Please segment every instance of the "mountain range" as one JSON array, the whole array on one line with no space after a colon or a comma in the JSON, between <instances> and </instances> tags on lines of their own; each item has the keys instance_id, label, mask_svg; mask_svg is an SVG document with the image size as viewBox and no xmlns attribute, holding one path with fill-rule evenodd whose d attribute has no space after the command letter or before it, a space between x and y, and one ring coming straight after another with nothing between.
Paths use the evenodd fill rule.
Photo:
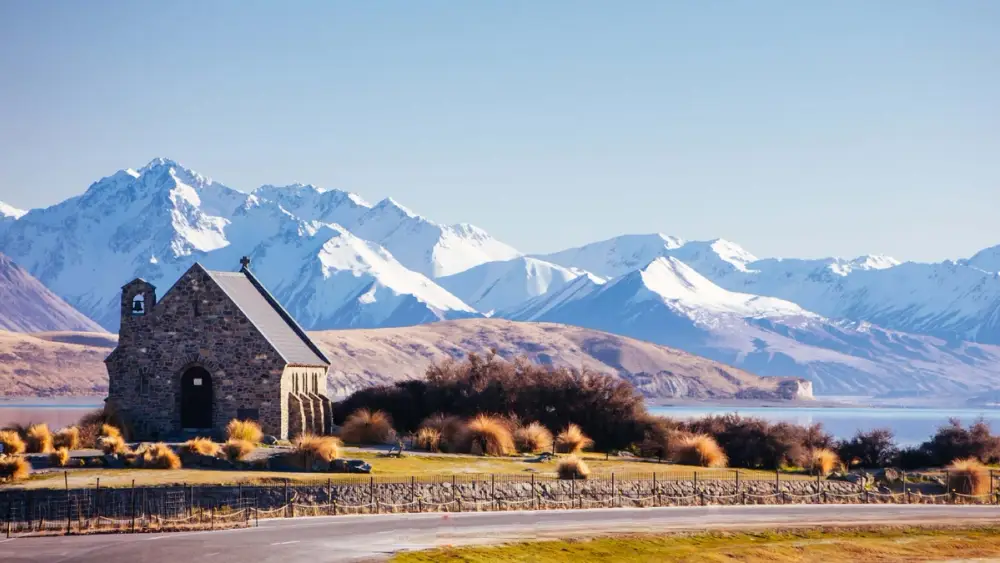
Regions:
<instances>
[{"instance_id":1,"label":"mountain range","mask_svg":"<svg viewBox=\"0 0 1000 563\"><path fill-rule=\"evenodd\" d=\"M903 263L886 256L816 259L758 258L732 241L690 241L660 234L626 235L546 255L526 255L470 224L440 225L387 198L373 205L353 193L310 185L262 186L245 192L230 188L166 159L155 159L139 170L124 169L92 184L84 193L47 208L23 212L0 203L0 250L69 304L111 332L117 329L119 287L137 276L165 289L195 260L215 269L236 269L241 255L251 256L253 270L308 330L409 326L450 319L497 317L519 321L565 323L668 345L764 375L801 376L813 381L817 394L970 396L1000 388L1000 245L963 260L934 263Z\"/></svg>"}]
</instances>

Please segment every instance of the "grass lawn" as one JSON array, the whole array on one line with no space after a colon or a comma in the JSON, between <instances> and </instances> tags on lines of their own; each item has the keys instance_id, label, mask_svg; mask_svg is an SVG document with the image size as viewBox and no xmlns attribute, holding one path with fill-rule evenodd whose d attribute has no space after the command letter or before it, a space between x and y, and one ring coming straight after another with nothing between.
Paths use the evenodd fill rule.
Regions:
<instances>
[{"instance_id":1,"label":"grass lawn","mask_svg":"<svg viewBox=\"0 0 1000 563\"><path fill-rule=\"evenodd\" d=\"M137 485L253 483L271 482L288 479L294 483L325 482L329 479L337 480L356 479L364 476L327 473L307 473L260 471L233 471L198 469L167 470L94 468L90 469L73 469L68 472L69 485L73 488L94 487L99 477L102 487L128 487L134 478ZM520 457L503 458L460 455L431 456L408 453L402 458L383 457L376 453L348 449L342 455L348 458L364 460L372 464L375 476L420 477L480 474L528 474L534 472L542 477L555 475L557 461L531 463ZM718 478L733 479L733 470L713 470L694 467L652 463L614 457L606 462L603 454L584 454L594 476L614 474L624 479L630 474L655 472L664 478L691 479L697 470L699 480ZM65 486L62 470L36 473L26 480L7 486L23 488L61 488ZM740 470L741 479L755 479L774 480L774 472ZM781 480L813 479L807 476L782 474Z\"/></svg>"},{"instance_id":2,"label":"grass lawn","mask_svg":"<svg viewBox=\"0 0 1000 563\"><path fill-rule=\"evenodd\" d=\"M391 560L396 563L521 562L568 562L597 561L621 563L672 562L699 562L784 563L821 561L825 563L886 563L920 561L952 561L993 560L1000 555L1000 528L930 528L907 527L867 529L811 529L761 532L705 533L690 535L633 535L606 537L574 541L544 541L489 547L450 548L398 554Z\"/></svg>"}]
</instances>

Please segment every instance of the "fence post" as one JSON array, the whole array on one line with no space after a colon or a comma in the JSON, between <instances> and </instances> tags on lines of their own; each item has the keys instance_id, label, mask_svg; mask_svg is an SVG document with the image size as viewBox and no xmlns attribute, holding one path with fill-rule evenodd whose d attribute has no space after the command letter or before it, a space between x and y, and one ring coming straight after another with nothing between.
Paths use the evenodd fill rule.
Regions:
<instances>
[{"instance_id":1,"label":"fence post","mask_svg":"<svg viewBox=\"0 0 1000 563\"><path fill-rule=\"evenodd\" d=\"M531 494L533 501L535 511L539 509L539 505L538 498L536 494L535 483L535 475L533 472L531 475Z\"/></svg>"},{"instance_id":2,"label":"fence post","mask_svg":"<svg viewBox=\"0 0 1000 563\"><path fill-rule=\"evenodd\" d=\"M697 497L700 493L698 489L698 476L697 471L694 471L693 478L694 495Z\"/></svg>"},{"instance_id":3,"label":"fence post","mask_svg":"<svg viewBox=\"0 0 1000 563\"><path fill-rule=\"evenodd\" d=\"M96 526L99 527L100 525L101 510L100 497L100 479L98 476L97 480L95 492L95 496Z\"/></svg>"},{"instance_id":4,"label":"fence post","mask_svg":"<svg viewBox=\"0 0 1000 563\"><path fill-rule=\"evenodd\" d=\"M734 469L735 475L736 490L735 492L738 498L741 492L740 481L740 474L738 469Z\"/></svg>"},{"instance_id":5,"label":"fence post","mask_svg":"<svg viewBox=\"0 0 1000 563\"><path fill-rule=\"evenodd\" d=\"M657 484L656 474L657 473L653 472L653 485L656 502L656 506L660 506L660 492L659 488Z\"/></svg>"},{"instance_id":6,"label":"fence post","mask_svg":"<svg viewBox=\"0 0 1000 563\"><path fill-rule=\"evenodd\" d=\"M457 511L461 513L461 502L457 498L457 486L456 477L453 473L452 478L452 501L457 503Z\"/></svg>"},{"instance_id":7,"label":"fence post","mask_svg":"<svg viewBox=\"0 0 1000 563\"><path fill-rule=\"evenodd\" d=\"M611 506L614 507L618 504L617 499L618 501L618 491L617 493L615 474L613 471L611 474L612 498ZM582 503L581 506L582 509Z\"/></svg>"},{"instance_id":8,"label":"fence post","mask_svg":"<svg viewBox=\"0 0 1000 563\"><path fill-rule=\"evenodd\" d=\"M330 510L330 506L332 505L332 479L328 478L327 488L328 506L328 514Z\"/></svg>"},{"instance_id":9,"label":"fence post","mask_svg":"<svg viewBox=\"0 0 1000 563\"><path fill-rule=\"evenodd\" d=\"M214 530L215 514L215 510L216 504L213 502L211 509L211 514L210 529Z\"/></svg>"},{"instance_id":10,"label":"fence post","mask_svg":"<svg viewBox=\"0 0 1000 563\"><path fill-rule=\"evenodd\" d=\"M491 474L491 498L494 504L495 510L499 511L499 502L497 499L495 492L495 474Z\"/></svg>"},{"instance_id":11,"label":"fence post","mask_svg":"<svg viewBox=\"0 0 1000 563\"><path fill-rule=\"evenodd\" d=\"M994 497L994 474L992 468L989 472L990 478L990 498L993 499Z\"/></svg>"},{"instance_id":12,"label":"fence post","mask_svg":"<svg viewBox=\"0 0 1000 563\"><path fill-rule=\"evenodd\" d=\"M410 496L410 500L411 506L415 499L415 476L411 476Z\"/></svg>"},{"instance_id":13,"label":"fence post","mask_svg":"<svg viewBox=\"0 0 1000 563\"><path fill-rule=\"evenodd\" d=\"M11 535L12 518L13 506L13 502L8 502L7 519L6 534L8 540Z\"/></svg>"},{"instance_id":14,"label":"fence post","mask_svg":"<svg viewBox=\"0 0 1000 563\"><path fill-rule=\"evenodd\" d=\"M378 507L375 500L375 493L374 476L370 476L370 504L373 508L375 513L379 512L378 511Z\"/></svg>"},{"instance_id":15,"label":"fence post","mask_svg":"<svg viewBox=\"0 0 1000 563\"><path fill-rule=\"evenodd\" d=\"M188 503L189 511L188 509L189 514L189 518L193 516L194 494L194 485L189 485L189 505Z\"/></svg>"},{"instance_id":16,"label":"fence post","mask_svg":"<svg viewBox=\"0 0 1000 563\"><path fill-rule=\"evenodd\" d=\"M131 532L134 533L135 531L135 510L136 506L135 485L135 481L133 478L131 486Z\"/></svg>"},{"instance_id":17,"label":"fence post","mask_svg":"<svg viewBox=\"0 0 1000 563\"><path fill-rule=\"evenodd\" d=\"M780 490L780 473L778 468L776 468L775 471L776 480L775 481L775 493L777 494Z\"/></svg>"},{"instance_id":18,"label":"fence post","mask_svg":"<svg viewBox=\"0 0 1000 563\"><path fill-rule=\"evenodd\" d=\"M71 532L71 515L72 511L71 509L70 494L68 484L68 471L64 471L65 495L67 518L67 524L66 535L69 535Z\"/></svg>"},{"instance_id":19,"label":"fence post","mask_svg":"<svg viewBox=\"0 0 1000 563\"><path fill-rule=\"evenodd\" d=\"M242 507L243 497L242 483L238 483L238 507Z\"/></svg>"},{"instance_id":20,"label":"fence post","mask_svg":"<svg viewBox=\"0 0 1000 563\"><path fill-rule=\"evenodd\" d=\"M290 505L289 507L289 490L288 492L289 479L285 477L284 484L284 490L283 488L285 511L285 517L288 517Z\"/></svg>"}]
</instances>

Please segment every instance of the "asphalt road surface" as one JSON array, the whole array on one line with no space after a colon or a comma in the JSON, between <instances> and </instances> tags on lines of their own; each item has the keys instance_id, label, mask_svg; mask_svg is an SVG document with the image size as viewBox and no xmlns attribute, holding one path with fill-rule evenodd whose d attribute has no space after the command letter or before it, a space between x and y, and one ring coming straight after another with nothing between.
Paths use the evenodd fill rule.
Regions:
<instances>
[{"instance_id":1,"label":"asphalt road surface","mask_svg":"<svg viewBox=\"0 0 1000 563\"><path fill-rule=\"evenodd\" d=\"M161 534L132 534L0 539L0 561L5 563L26 562L70 562L127 563L166 561L172 563L202 561L276 562L281 563L374 560L384 559L398 551L443 546L580 536L620 532L657 532L712 529L741 529L811 525L1000 523L1000 506L875 505L780 505L772 506L732 506L593 509L581 510L463 513L445 514L437 513L322 517L261 521L259 528Z\"/></svg>"}]
</instances>

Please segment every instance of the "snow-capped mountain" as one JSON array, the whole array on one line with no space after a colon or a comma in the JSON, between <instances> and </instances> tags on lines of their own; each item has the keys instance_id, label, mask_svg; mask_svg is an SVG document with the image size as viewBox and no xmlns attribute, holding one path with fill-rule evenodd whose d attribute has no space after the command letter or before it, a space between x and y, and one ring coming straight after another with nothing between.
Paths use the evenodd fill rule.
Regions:
<instances>
[{"instance_id":1,"label":"snow-capped mountain","mask_svg":"<svg viewBox=\"0 0 1000 563\"><path fill-rule=\"evenodd\" d=\"M438 278L437 283L481 312L489 314L495 311L514 307L540 295L557 290L572 280L588 273L581 270L566 268L530 257L520 257L509 260L489 262L452 275Z\"/></svg>"},{"instance_id":2,"label":"snow-capped mountain","mask_svg":"<svg viewBox=\"0 0 1000 563\"><path fill-rule=\"evenodd\" d=\"M558 291L535 298L520 310L500 313L514 320L555 322L592 328L679 348L763 375L795 375L811 379L818 394L886 393L901 392L963 394L1000 385L1000 372L995 366L1000 357L1000 347L949 343L931 337L900 334L869 325L837 324L785 300L726 291L677 259L660 257L643 267L604 284L588 283L583 279Z\"/></svg>"},{"instance_id":3,"label":"snow-capped mountain","mask_svg":"<svg viewBox=\"0 0 1000 563\"><path fill-rule=\"evenodd\" d=\"M612 277L623 275L642 263L664 256L677 258L719 286L731 291L774 297L793 302L810 311L830 318L872 323L894 330L931 335L945 339L1000 344L1000 275L983 270L992 268L989 249L966 262L946 262L934 264L901 263L889 257L874 255L850 259L831 258L810 260L796 259L759 259L733 243L725 241L689 242L659 234L649 235L627 235L539 257L564 266L582 268L603 276Z\"/></svg>"},{"instance_id":4,"label":"snow-capped mountain","mask_svg":"<svg viewBox=\"0 0 1000 563\"><path fill-rule=\"evenodd\" d=\"M373 206L356 194L303 184L236 190L165 159L155 159L139 170L124 169L94 183L82 194L47 208L23 212L0 204L0 249L56 294L110 331L117 329L119 286L138 276L164 290L196 260L211 269L236 270L241 255L251 256L254 271L307 329L404 326L448 319L489 315L517 320L562 322L671 345L767 375L798 375L813 379L818 393L873 393L899 391L971 395L1000 385L1000 247L989 248L966 260L929 264L903 263L882 255L808 260L760 258L727 240L691 241L660 234L626 235L546 255L526 256L471 224L439 225L387 197Z\"/></svg>"},{"instance_id":5,"label":"snow-capped mountain","mask_svg":"<svg viewBox=\"0 0 1000 563\"><path fill-rule=\"evenodd\" d=\"M360 240L341 226L323 221L335 218L348 219L353 206L365 207L362 200L330 191L317 195L330 206L293 205L296 195L317 190L293 189L287 194L268 186L250 195L222 185L165 159L156 159L141 169L120 171L91 185L84 194L48 208L34 210L13 223L2 236L0 247L59 295L111 331L118 328L118 288L131 278L142 277L164 290L196 260L213 269L235 269L242 254L255 258L255 270L310 328L394 326L478 315L473 309L420 274L407 269L375 242ZM281 204L262 197L276 192L289 208L314 212L311 220L300 219Z\"/></svg>"}]
</instances>

